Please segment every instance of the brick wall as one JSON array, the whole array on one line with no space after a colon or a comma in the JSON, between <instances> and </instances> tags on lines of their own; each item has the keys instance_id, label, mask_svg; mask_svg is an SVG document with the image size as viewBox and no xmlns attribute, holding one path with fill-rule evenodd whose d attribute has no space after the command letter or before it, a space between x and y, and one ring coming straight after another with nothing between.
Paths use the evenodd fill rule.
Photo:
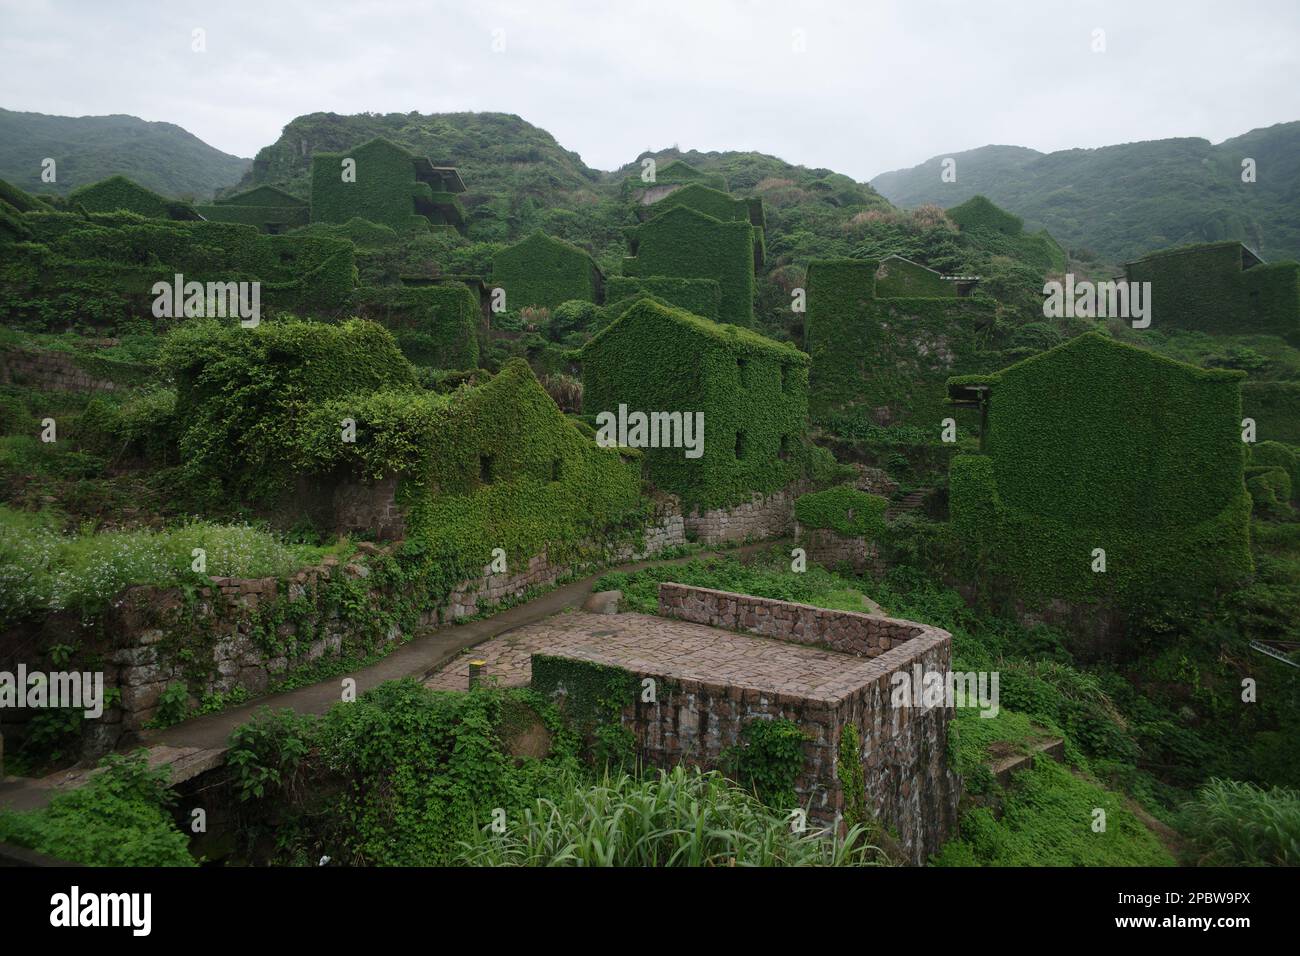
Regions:
<instances>
[{"instance_id":1,"label":"brick wall","mask_svg":"<svg viewBox=\"0 0 1300 956\"><path fill-rule=\"evenodd\" d=\"M817 645L861 657L876 657L921 635L947 633L918 623L863 613L826 609L813 606L672 583L662 583L659 589L659 613L663 616L800 643Z\"/></svg>"},{"instance_id":2,"label":"brick wall","mask_svg":"<svg viewBox=\"0 0 1300 956\"><path fill-rule=\"evenodd\" d=\"M912 863L921 864L955 831L961 780L948 763L948 735L953 708L897 705L893 702L893 676L900 671L947 673L951 667L951 637L946 631L918 623L862 613L833 610L665 582L659 591L660 615L810 645L872 659L870 670L859 686L829 702L734 687L716 687L703 683L681 690L687 705L668 713L630 707L624 714L656 762L671 763L674 757L702 744L714 760L727 739L734 741L743 722L758 717L785 717L799 723L811 736L804 748L806 762L795 787L800 798L811 802L813 819L839 821L845 804L838 774L838 745L845 726L852 724L858 731L867 805L891 832ZM692 739L702 722L712 729Z\"/></svg>"}]
</instances>

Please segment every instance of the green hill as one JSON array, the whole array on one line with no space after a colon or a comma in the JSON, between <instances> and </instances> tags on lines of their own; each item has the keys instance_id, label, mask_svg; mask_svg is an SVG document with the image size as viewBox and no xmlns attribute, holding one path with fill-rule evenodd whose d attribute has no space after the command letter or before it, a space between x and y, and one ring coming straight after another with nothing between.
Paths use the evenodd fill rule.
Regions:
<instances>
[{"instance_id":1,"label":"green hill","mask_svg":"<svg viewBox=\"0 0 1300 956\"><path fill-rule=\"evenodd\" d=\"M943 183L940 174L943 156L937 156L914 168L883 173L870 182L887 199L906 208L932 202L948 208L981 193L1023 218L1029 228L1045 227L1069 249L1087 249L1112 262L1127 261L1152 250L1177 245L1231 239L1242 239L1269 259L1300 259L1300 121L1255 130L1215 145L1200 138L1180 138L1044 153L1016 146L989 146L948 155L956 160L957 182ZM1257 161L1257 182L1248 184L1241 182L1241 162L1246 156Z\"/></svg>"},{"instance_id":2,"label":"green hill","mask_svg":"<svg viewBox=\"0 0 1300 956\"><path fill-rule=\"evenodd\" d=\"M171 123L146 121L129 115L69 117L0 109L0 177L29 192L62 194L117 174L171 198L209 199L217 189L232 185L248 169L250 161L217 150L182 128ZM56 183L41 182L42 161L48 157L56 160Z\"/></svg>"}]
</instances>

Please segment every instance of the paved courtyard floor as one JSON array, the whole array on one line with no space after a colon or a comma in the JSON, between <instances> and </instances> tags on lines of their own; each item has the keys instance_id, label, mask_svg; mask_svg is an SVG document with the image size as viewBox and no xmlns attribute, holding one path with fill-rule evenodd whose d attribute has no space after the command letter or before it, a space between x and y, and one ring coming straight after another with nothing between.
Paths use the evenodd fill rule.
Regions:
<instances>
[{"instance_id":1,"label":"paved courtyard floor","mask_svg":"<svg viewBox=\"0 0 1300 956\"><path fill-rule=\"evenodd\" d=\"M769 638L753 636L683 621L635 613L607 615L580 612L562 613L493 638L468 649L424 681L431 689L466 690L471 659L485 661L481 676L502 686L526 686L531 680L530 658L533 653L553 654L679 679L704 681L819 700L837 700L879 675L881 666L873 660Z\"/></svg>"}]
</instances>

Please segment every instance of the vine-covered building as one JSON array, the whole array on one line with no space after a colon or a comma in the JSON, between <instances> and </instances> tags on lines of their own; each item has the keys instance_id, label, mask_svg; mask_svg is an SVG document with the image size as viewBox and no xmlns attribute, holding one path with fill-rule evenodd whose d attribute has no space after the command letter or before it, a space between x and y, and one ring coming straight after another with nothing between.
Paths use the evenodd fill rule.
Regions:
<instances>
[{"instance_id":1,"label":"vine-covered building","mask_svg":"<svg viewBox=\"0 0 1300 956\"><path fill-rule=\"evenodd\" d=\"M383 138L376 138L349 151L340 153L317 153L312 158L311 220L315 222L344 223L356 217L391 226L399 231L426 230L431 225L449 226L464 231L464 214L456 196L466 190L458 171L453 167L434 166L426 157L419 157Z\"/></svg>"},{"instance_id":2,"label":"vine-covered building","mask_svg":"<svg viewBox=\"0 0 1300 956\"><path fill-rule=\"evenodd\" d=\"M1125 279L1131 282L1151 282L1151 318L1154 328L1183 328L1215 334L1274 334L1286 337L1294 344L1300 344L1300 263L1287 261L1268 264L1244 244L1233 241L1188 246L1157 252L1125 265Z\"/></svg>"},{"instance_id":3,"label":"vine-covered building","mask_svg":"<svg viewBox=\"0 0 1300 956\"><path fill-rule=\"evenodd\" d=\"M1132 607L1164 600L1196 600L1211 597L1250 573L1249 525L1251 501L1244 487L1241 429L1241 371L1199 369L1091 332L990 375L963 375L948 382L953 400L977 407L983 422L981 454L954 457L950 470L950 510L953 527L969 552L994 563L985 570L1020 594L1047 599L1101 599L1110 604Z\"/></svg>"},{"instance_id":4,"label":"vine-covered building","mask_svg":"<svg viewBox=\"0 0 1300 956\"><path fill-rule=\"evenodd\" d=\"M684 427L688 416L703 415L702 444L693 458L686 447L643 447L646 476L658 487L681 496L686 505L708 507L733 504L756 492L770 492L784 487L801 474L807 421L808 357L792 346L770 340L748 329L716 323L644 298L589 341L582 351L584 393L582 410L590 418L605 413L625 417L634 413L676 415Z\"/></svg>"},{"instance_id":5,"label":"vine-covered building","mask_svg":"<svg viewBox=\"0 0 1300 956\"><path fill-rule=\"evenodd\" d=\"M549 236L539 230L499 252L492 259L491 286L504 289L507 308L512 310L529 306L553 309L565 301L578 300L599 303L603 298L604 277L592 256L584 250L568 242Z\"/></svg>"}]
</instances>

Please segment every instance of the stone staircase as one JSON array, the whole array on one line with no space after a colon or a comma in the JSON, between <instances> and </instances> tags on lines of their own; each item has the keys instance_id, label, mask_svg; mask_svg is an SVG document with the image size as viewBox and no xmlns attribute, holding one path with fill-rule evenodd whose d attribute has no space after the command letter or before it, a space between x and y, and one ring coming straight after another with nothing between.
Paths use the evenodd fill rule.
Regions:
<instances>
[{"instance_id":1,"label":"stone staircase","mask_svg":"<svg viewBox=\"0 0 1300 956\"><path fill-rule=\"evenodd\" d=\"M890 501L884 516L887 521L892 521L899 515L913 511L920 507L926 497L933 489L926 488L913 491L902 498Z\"/></svg>"}]
</instances>

